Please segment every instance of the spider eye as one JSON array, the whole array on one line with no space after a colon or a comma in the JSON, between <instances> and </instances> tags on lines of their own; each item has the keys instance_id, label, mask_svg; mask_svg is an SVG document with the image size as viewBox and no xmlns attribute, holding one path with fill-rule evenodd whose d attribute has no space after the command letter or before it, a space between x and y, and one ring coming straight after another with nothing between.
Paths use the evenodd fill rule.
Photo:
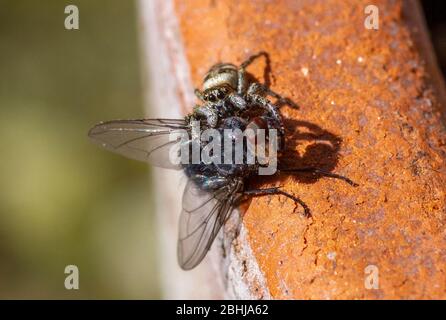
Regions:
<instances>
[{"instance_id":1,"label":"spider eye","mask_svg":"<svg viewBox=\"0 0 446 320\"><path fill-rule=\"evenodd\" d=\"M222 91L218 91L217 93L217 97L220 99L223 99L225 97L225 93L222 89Z\"/></svg>"}]
</instances>

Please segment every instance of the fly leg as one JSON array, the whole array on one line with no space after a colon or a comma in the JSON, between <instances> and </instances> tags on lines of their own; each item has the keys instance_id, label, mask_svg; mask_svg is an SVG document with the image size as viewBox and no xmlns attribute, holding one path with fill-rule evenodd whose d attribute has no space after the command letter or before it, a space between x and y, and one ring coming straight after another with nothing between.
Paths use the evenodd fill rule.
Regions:
<instances>
[{"instance_id":1,"label":"fly leg","mask_svg":"<svg viewBox=\"0 0 446 320\"><path fill-rule=\"evenodd\" d=\"M325 170L312 167L307 167L305 168L291 168L279 169L280 172L301 173L310 173L314 175L318 175L337 179L345 181L345 182L354 187L360 186L359 185L350 179L344 176L326 171Z\"/></svg>"},{"instance_id":2,"label":"fly leg","mask_svg":"<svg viewBox=\"0 0 446 320\"><path fill-rule=\"evenodd\" d=\"M294 202L299 204L304 210L304 215L307 217L311 217L311 212L308 206L300 199L284 191L280 190L280 188L278 187L272 187L274 188L254 189L242 191L244 195L254 196L275 195L282 195L294 201Z\"/></svg>"},{"instance_id":3,"label":"fly leg","mask_svg":"<svg viewBox=\"0 0 446 320\"><path fill-rule=\"evenodd\" d=\"M221 248L223 252L223 256L225 257L229 255L232 248L231 243L239 237L242 225L242 221L243 215L240 211L236 212L232 212L232 214L228 214L227 220L226 218L223 223L224 227L224 232L222 232L223 237L223 241L221 243ZM239 206L250 199L248 199L238 192L237 194L232 197L231 198L230 202L233 208L235 208ZM233 220L229 223L226 223L229 219Z\"/></svg>"}]
</instances>

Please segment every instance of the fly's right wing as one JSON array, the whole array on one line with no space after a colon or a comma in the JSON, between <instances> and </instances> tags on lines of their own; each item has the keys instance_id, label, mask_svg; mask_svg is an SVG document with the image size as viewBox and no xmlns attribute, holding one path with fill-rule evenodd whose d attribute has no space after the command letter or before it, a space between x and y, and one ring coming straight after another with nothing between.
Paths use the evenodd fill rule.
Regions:
<instances>
[{"instance_id":1,"label":"fly's right wing","mask_svg":"<svg viewBox=\"0 0 446 320\"><path fill-rule=\"evenodd\" d=\"M148 162L153 165L165 168L174 169L181 169L179 158L179 152L180 142L182 138L187 139L184 135L189 135L190 128L184 120L176 119L142 119L140 120L116 120L99 123L90 130L88 135L94 142L111 151L136 160Z\"/></svg>"},{"instance_id":2,"label":"fly's right wing","mask_svg":"<svg viewBox=\"0 0 446 320\"><path fill-rule=\"evenodd\" d=\"M192 269L200 263L206 255L219 231L230 216L237 197L237 190L233 185L229 184L213 192L213 193L201 190L192 180L188 180L183 196L182 211L180 216L178 245L177 250L179 264L183 270L188 270Z\"/></svg>"}]
</instances>

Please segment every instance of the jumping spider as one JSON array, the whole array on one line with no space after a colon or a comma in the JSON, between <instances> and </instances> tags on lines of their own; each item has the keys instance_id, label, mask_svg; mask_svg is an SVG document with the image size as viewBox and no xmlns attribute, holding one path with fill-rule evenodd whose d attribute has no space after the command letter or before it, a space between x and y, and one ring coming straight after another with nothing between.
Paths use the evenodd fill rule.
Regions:
<instances>
[{"instance_id":1,"label":"jumping spider","mask_svg":"<svg viewBox=\"0 0 446 320\"><path fill-rule=\"evenodd\" d=\"M285 135L283 122L279 111L279 107L270 102L267 96L269 95L277 99L281 104L286 103L294 107L298 107L288 99L283 97L271 90L263 84L253 81L250 82L246 70L247 66L260 56L264 56L269 63L269 58L267 52L261 52L250 57L239 66L228 63L218 63L211 67L204 77L202 91L195 89L195 95L205 104L195 106L192 113L188 117L192 120L206 119L207 125L212 128L216 128L221 120L231 116L239 116L243 118L252 118L252 114L261 112L261 118L266 124L268 129L277 129L279 137L278 150L282 150L285 142Z\"/></svg>"}]
</instances>

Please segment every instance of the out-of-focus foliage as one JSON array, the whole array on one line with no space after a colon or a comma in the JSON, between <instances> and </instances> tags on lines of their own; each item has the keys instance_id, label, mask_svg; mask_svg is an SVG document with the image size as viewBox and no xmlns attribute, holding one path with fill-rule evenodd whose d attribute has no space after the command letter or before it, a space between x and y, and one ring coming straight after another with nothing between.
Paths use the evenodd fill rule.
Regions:
<instances>
[{"instance_id":1,"label":"out-of-focus foliage","mask_svg":"<svg viewBox=\"0 0 446 320\"><path fill-rule=\"evenodd\" d=\"M141 91L138 56L136 10L134 2L117 0L69 1L0 0L0 143L1 147L0 182L0 298L158 298L153 220L147 166L106 152L89 142L87 132L90 126L103 119L142 117ZM64 25L64 7L69 4L76 4L80 12L80 30L65 30ZM80 289L68 291L64 286L64 267L71 264L78 265L80 272Z\"/></svg>"}]
</instances>

